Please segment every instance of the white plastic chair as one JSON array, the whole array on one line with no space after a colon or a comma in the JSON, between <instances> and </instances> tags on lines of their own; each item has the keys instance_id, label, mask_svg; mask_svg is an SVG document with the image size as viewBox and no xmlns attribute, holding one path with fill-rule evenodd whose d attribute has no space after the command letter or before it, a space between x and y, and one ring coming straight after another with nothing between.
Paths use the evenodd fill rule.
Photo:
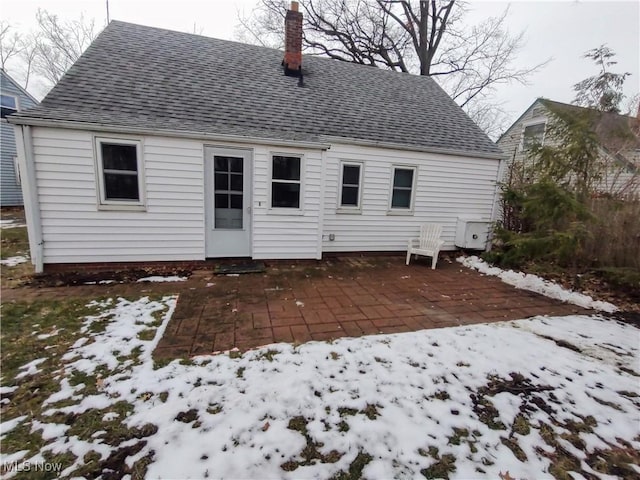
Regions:
<instances>
[{"instance_id":1,"label":"white plastic chair","mask_svg":"<svg viewBox=\"0 0 640 480\"><path fill-rule=\"evenodd\" d=\"M437 224L423 224L420 229L420 238L409 240L408 245L406 261L406 265L409 265L411 256L412 254L419 255L432 257L432 268L435 270L439 252L445 242L440 239L442 231L442 226Z\"/></svg>"}]
</instances>

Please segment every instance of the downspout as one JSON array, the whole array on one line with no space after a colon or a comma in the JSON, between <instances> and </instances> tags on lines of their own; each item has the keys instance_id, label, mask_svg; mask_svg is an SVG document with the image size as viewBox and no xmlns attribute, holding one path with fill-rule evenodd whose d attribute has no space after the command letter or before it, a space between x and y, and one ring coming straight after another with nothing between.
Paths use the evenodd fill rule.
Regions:
<instances>
[{"instance_id":1,"label":"downspout","mask_svg":"<svg viewBox=\"0 0 640 480\"><path fill-rule=\"evenodd\" d=\"M21 174L21 186L23 194L25 215L27 226L32 263L35 267L35 273L43 273L43 244L41 223L34 158L33 151L31 126L22 125L15 125L14 128L18 158L19 167Z\"/></svg>"},{"instance_id":2,"label":"downspout","mask_svg":"<svg viewBox=\"0 0 640 480\"><path fill-rule=\"evenodd\" d=\"M497 220L499 200L501 194L501 190L500 186L503 179L504 170L506 163L504 159L500 159L499 162L496 177L496 181L494 193L493 207L492 209L491 218L492 228L491 228L486 247L485 251L490 251L494 235L493 231Z\"/></svg>"},{"instance_id":3,"label":"downspout","mask_svg":"<svg viewBox=\"0 0 640 480\"><path fill-rule=\"evenodd\" d=\"M316 260L321 260L323 255L323 231L325 203L325 191L327 159L327 150L321 150L321 168L320 191L320 202L318 221L318 226Z\"/></svg>"}]
</instances>

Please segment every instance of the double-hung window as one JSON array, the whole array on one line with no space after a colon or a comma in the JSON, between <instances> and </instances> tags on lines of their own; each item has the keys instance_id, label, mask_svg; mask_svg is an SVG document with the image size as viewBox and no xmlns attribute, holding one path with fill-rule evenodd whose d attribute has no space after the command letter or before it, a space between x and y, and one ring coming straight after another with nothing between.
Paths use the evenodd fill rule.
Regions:
<instances>
[{"instance_id":1,"label":"double-hung window","mask_svg":"<svg viewBox=\"0 0 640 480\"><path fill-rule=\"evenodd\" d=\"M96 145L100 204L109 206L140 207L144 206L144 197L141 144L140 140L101 138L96 138Z\"/></svg>"},{"instance_id":2,"label":"double-hung window","mask_svg":"<svg viewBox=\"0 0 640 480\"><path fill-rule=\"evenodd\" d=\"M390 212L396 212L412 213L413 209L416 174L416 167L408 166L392 166L392 183L390 203Z\"/></svg>"},{"instance_id":3,"label":"double-hung window","mask_svg":"<svg viewBox=\"0 0 640 480\"><path fill-rule=\"evenodd\" d=\"M272 155L272 162L271 201L271 208L300 209L301 201L301 182L302 158L298 156Z\"/></svg>"},{"instance_id":4,"label":"double-hung window","mask_svg":"<svg viewBox=\"0 0 640 480\"><path fill-rule=\"evenodd\" d=\"M545 128L545 122L526 125L522 131L521 151L528 151L534 146L543 145L544 140Z\"/></svg>"},{"instance_id":5,"label":"double-hung window","mask_svg":"<svg viewBox=\"0 0 640 480\"><path fill-rule=\"evenodd\" d=\"M1 118L5 119L5 117L18 111L18 102L17 97L12 95L2 94L0 96Z\"/></svg>"},{"instance_id":6,"label":"double-hung window","mask_svg":"<svg viewBox=\"0 0 640 480\"><path fill-rule=\"evenodd\" d=\"M340 177L339 210L357 212L361 210L361 197L363 170L362 163L348 162L341 163Z\"/></svg>"}]
</instances>

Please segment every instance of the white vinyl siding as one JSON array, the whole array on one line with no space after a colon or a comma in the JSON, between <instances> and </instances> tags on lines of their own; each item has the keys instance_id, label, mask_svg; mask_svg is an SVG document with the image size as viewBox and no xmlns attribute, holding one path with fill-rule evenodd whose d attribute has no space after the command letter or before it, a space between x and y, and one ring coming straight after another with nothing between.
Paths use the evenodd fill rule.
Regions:
<instances>
[{"instance_id":1,"label":"white vinyl siding","mask_svg":"<svg viewBox=\"0 0 640 480\"><path fill-rule=\"evenodd\" d=\"M322 244L323 252L392 251L406 251L407 240L418 235L420 224L430 222L443 224L443 237L445 241L445 249L453 250L457 217L464 215L490 221L499 164L498 160L484 159L344 145L334 145L327 153ZM339 168L342 161L362 162L366 173L361 194L361 215L356 217L337 214L339 194ZM414 185L413 215L388 215L393 166L412 165L417 167ZM329 240L332 233L335 241Z\"/></svg>"},{"instance_id":2,"label":"white vinyl siding","mask_svg":"<svg viewBox=\"0 0 640 480\"><path fill-rule=\"evenodd\" d=\"M146 211L99 211L96 201L98 197L92 136L90 132L38 127L33 129L33 142L44 245L44 263L103 262L199 260L204 258L203 142L157 137L144 137L142 155L145 171Z\"/></svg>"},{"instance_id":3,"label":"white vinyl siding","mask_svg":"<svg viewBox=\"0 0 640 480\"><path fill-rule=\"evenodd\" d=\"M254 180L252 218L252 256L256 259L311 259L319 257L318 228L321 222L320 209L322 166L322 155L320 150L290 149L274 151L265 146L254 146ZM271 163L273 154L278 155L300 157L302 161L301 168L301 192L299 209L271 208Z\"/></svg>"}]
</instances>

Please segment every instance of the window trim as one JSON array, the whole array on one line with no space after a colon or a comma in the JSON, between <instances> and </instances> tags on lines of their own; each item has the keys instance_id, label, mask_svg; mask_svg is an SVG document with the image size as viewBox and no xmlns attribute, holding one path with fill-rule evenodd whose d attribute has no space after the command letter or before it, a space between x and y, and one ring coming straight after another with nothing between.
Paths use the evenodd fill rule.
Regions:
<instances>
[{"instance_id":1,"label":"window trim","mask_svg":"<svg viewBox=\"0 0 640 480\"><path fill-rule=\"evenodd\" d=\"M15 112L10 113L12 114L21 111L20 101L20 97L19 96L3 92L2 95L4 96L13 98L15 101L16 109L15 107ZM5 117L2 118L3 121L7 121ZM0 100L0 108L2 107L1 102Z\"/></svg>"},{"instance_id":2,"label":"window trim","mask_svg":"<svg viewBox=\"0 0 640 480\"><path fill-rule=\"evenodd\" d=\"M521 153L525 152L524 143L525 135L525 131L527 127L539 125L543 125L543 132L542 136L541 145L544 145L546 134L547 118L541 118L539 117L534 119L529 120L522 123L519 146L518 147L518 152Z\"/></svg>"},{"instance_id":3,"label":"window trim","mask_svg":"<svg viewBox=\"0 0 640 480\"><path fill-rule=\"evenodd\" d=\"M143 157L143 142L141 138L127 137L108 137L96 135L94 138L94 154L95 162L97 183L96 181L97 205L98 210L123 210L146 211L146 203L145 175ZM137 174L139 198L137 201L131 200L122 200L106 199L104 180L104 173L101 144L131 145L136 146Z\"/></svg>"},{"instance_id":4,"label":"window trim","mask_svg":"<svg viewBox=\"0 0 640 480\"><path fill-rule=\"evenodd\" d=\"M388 208L387 215L413 215L415 206L415 196L418 173L418 165L400 164L392 164L391 169L390 184L389 189ZM395 173L396 169L409 170L413 170L413 174L410 201L410 208L392 207Z\"/></svg>"},{"instance_id":5,"label":"window trim","mask_svg":"<svg viewBox=\"0 0 640 480\"><path fill-rule=\"evenodd\" d=\"M336 213L357 214L362 214L362 194L364 174L364 162L345 160L341 160L339 163L339 179L337 187L338 189ZM355 166L359 167L358 191L357 200L357 206L349 205L342 205L343 179L345 166Z\"/></svg>"},{"instance_id":6,"label":"window trim","mask_svg":"<svg viewBox=\"0 0 640 480\"><path fill-rule=\"evenodd\" d=\"M268 176L269 180L268 185L267 199L268 211L270 214L285 215L304 215L305 182L304 180L306 171L305 164L305 154L279 151L270 151L268 158ZM299 208L285 207L273 207L272 204L273 170L273 156L295 157L300 159L300 181L277 179L274 181L282 183L300 184L299 199Z\"/></svg>"}]
</instances>

